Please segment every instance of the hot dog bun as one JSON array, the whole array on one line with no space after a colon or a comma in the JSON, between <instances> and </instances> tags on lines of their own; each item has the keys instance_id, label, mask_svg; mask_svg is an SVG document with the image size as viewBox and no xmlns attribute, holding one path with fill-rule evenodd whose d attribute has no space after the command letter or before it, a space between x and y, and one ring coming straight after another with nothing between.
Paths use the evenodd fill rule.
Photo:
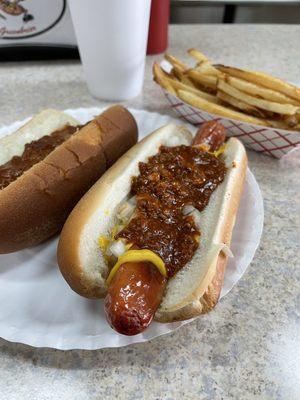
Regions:
<instances>
[{"instance_id":1,"label":"hot dog bun","mask_svg":"<svg viewBox=\"0 0 300 400\"><path fill-rule=\"evenodd\" d=\"M115 212L118 206L129 194L131 183L131 177L138 174L138 162L147 160L149 156L154 155L161 145L172 146L182 144L190 145L193 136L186 128L169 124L152 133L132 148L109 170L102 177L81 200L71 213L63 228L58 247L58 261L61 272L71 287L79 294L91 298L100 298L106 295L105 280L109 271L102 253L98 244L98 237L108 235L115 222ZM244 147L239 140L232 138L228 142L223 156L228 170L224 181L214 192L207 207L201 214L201 243L192 260L178 273L168 281L164 298L156 314L155 319L164 322L191 318L205 312L214 307L218 300L222 286L227 257L225 253L224 245L229 245L244 181L247 164L247 159Z\"/></svg>"},{"instance_id":2,"label":"hot dog bun","mask_svg":"<svg viewBox=\"0 0 300 400\"><path fill-rule=\"evenodd\" d=\"M22 249L40 243L60 230L69 213L80 198L104 172L116 160L137 141L137 125L132 115L124 108L120 106L113 106L83 127L67 140L57 147L45 158L36 164L0 191L0 218L1 222L0 239L0 253L7 253ZM79 124L75 119L62 112L51 110L45 110L33 118L16 132L0 140L0 165L4 164L15 155L22 155L25 145L63 127L67 124L74 125Z\"/></svg>"}]
</instances>

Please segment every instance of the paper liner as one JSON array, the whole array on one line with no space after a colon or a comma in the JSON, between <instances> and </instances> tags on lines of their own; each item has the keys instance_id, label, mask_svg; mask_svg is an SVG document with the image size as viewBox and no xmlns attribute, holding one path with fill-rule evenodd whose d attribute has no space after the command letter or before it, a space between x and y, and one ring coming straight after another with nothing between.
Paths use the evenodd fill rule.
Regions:
<instances>
[{"instance_id":1,"label":"paper liner","mask_svg":"<svg viewBox=\"0 0 300 400\"><path fill-rule=\"evenodd\" d=\"M131 337L121 335L112 330L106 322L103 310L103 301L88 300L79 296L71 290L60 274L56 262L56 255L57 237L39 246L12 254L0 256L0 336L7 340L26 344L38 347L50 347L58 349L96 349L110 347L118 347L148 340L175 330L189 321L166 324L152 323L145 333ZM229 259L221 296L226 295L242 276L253 257L260 240L263 223L263 203L259 187L252 173L248 170L242 198L233 234L231 248L235 256ZM169 122L180 122L169 117L140 110L131 110L137 120L141 138L160 126ZM82 123L86 122L102 110L96 108L86 109L66 110ZM25 122L21 121L0 129L0 137L13 131Z\"/></svg>"},{"instance_id":2,"label":"paper liner","mask_svg":"<svg viewBox=\"0 0 300 400\"><path fill-rule=\"evenodd\" d=\"M209 113L189 105L177 97L163 90L164 94L171 105L171 107L178 115L182 119L196 126L198 126L204 122L214 119L219 120L228 130L228 135L237 137L248 147L256 151L276 158L280 158L291 151L291 150L300 145L300 132L272 128L255 125L240 121L219 116L219 115Z\"/></svg>"}]
</instances>

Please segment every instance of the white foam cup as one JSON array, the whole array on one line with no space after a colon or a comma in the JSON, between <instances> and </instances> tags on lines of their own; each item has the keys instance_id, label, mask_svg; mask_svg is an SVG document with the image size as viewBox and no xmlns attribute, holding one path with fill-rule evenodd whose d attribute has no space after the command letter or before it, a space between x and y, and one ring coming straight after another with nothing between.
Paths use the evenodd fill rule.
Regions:
<instances>
[{"instance_id":1,"label":"white foam cup","mask_svg":"<svg viewBox=\"0 0 300 400\"><path fill-rule=\"evenodd\" d=\"M151 0L69 0L69 4L85 76L90 93L99 99L116 100L124 100L132 98L141 92L143 82Z\"/></svg>"}]
</instances>

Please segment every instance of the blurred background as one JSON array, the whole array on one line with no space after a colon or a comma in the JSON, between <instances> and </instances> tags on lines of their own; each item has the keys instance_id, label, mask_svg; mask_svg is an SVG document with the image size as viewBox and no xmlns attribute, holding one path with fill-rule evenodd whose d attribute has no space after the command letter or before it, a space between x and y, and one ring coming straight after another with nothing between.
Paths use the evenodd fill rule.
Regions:
<instances>
[{"instance_id":1,"label":"blurred background","mask_svg":"<svg viewBox=\"0 0 300 400\"><path fill-rule=\"evenodd\" d=\"M17 61L51 59L75 59L79 57L76 39L67 0L8 0L0 0L0 61ZM148 49L147 54L156 54L164 52L167 46L168 22L173 24L219 24L300 24L300 0L269 0L265 1L257 0L152 0Z\"/></svg>"},{"instance_id":2,"label":"blurred background","mask_svg":"<svg viewBox=\"0 0 300 400\"><path fill-rule=\"evenodd\" d=\"M235 0L231 1L221 0L171 0L171 23L225 23L287 23L296 24L300 22L300 0L269 0L265 1L253 0Z\"/></svg>"}]
</instances>

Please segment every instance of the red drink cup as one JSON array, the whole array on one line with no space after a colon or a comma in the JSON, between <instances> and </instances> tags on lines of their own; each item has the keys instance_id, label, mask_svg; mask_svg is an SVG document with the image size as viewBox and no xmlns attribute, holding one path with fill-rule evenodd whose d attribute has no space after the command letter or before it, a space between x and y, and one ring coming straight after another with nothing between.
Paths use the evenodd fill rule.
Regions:
<instances>
[{"instance_id":1,"label":"red drink cup","mask_svg":"<svg viewBox=\"0 0 300 400\"><path fill-rule=\"evenodd\" d=\"M156 54L161 53L165 51L168 45L168 28L170 9L170 0L152 0L150 19L148 39L147 54Z\"/></svg>"}]
</instances>

